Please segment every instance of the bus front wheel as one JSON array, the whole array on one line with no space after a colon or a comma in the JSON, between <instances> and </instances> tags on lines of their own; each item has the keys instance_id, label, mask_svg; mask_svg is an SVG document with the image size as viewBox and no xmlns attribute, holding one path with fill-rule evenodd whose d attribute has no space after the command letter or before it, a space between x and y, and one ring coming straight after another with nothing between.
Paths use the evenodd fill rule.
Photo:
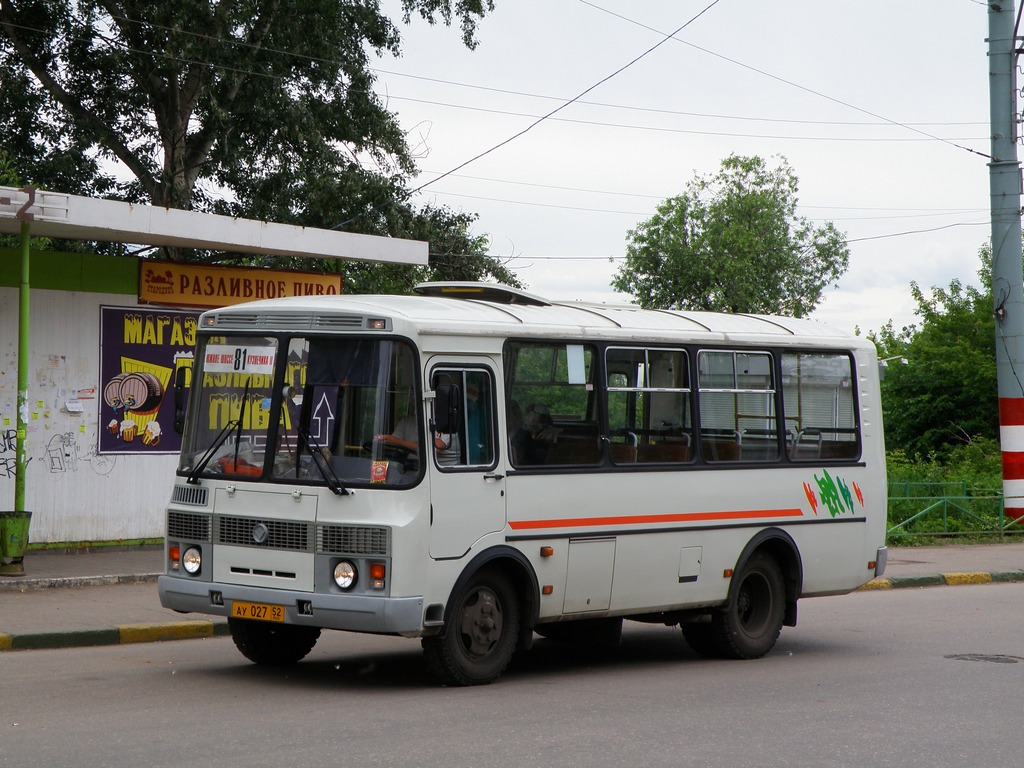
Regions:
<instances>
[{"instance_id":1,"label":"bus front wheel","mask_svg":"<svg viewBox=\"0 0 1024 768\"><path fill-rule=\"evenodd\" d=\"M711 615L710 636L715 650L721 656L739 659L752 659L761 657L771 650L778 638L783 624L785 612L785 589L781 570L776 560L769 555L762 552L751 557L738 576L739 581L733 598L726 607Z\"/></svg>"},{"instance_id":2,"label":"bus front wheel","mask_svg":"<svg viewBox=\"0 0 1024 768\"><path fill-rule=\"evenodd\" d=\"M509 664L515 649L519 632L520 617L519 606L515 591L507 577L498 572L485 570L474 575L456 599L447 626L440 636L424 638L422 643L430 672L443 683L463 686L485 684L497 679Z\"/></svg>"},{"instance_id":3,"label":"bus front wheel","mask_svg":"<svg viewBox=\"0 0 1024 768\"><path fill-rule=\"evenodd\" d=\"M297 663L312 650L320 636L320 628L270 623L257 621L228 618L228 625L234 643L239 651L252 662L263 665L279 666Z\"/></svg>"}]
</instances>

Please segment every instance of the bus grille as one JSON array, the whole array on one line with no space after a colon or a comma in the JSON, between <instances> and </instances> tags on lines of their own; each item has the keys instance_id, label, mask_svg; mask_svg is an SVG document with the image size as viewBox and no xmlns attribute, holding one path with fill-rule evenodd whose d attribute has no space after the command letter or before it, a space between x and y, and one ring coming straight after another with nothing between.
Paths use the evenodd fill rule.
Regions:
<instances>
[{"instance_id":1,"label":"bus grille","mask_svg":"<svg viewBox=\"0 0 1024 768\"><path fill-rule=\"evenodd\" d=\"M217 543L247 546L256 546L282 550L301 551L309 551L311 523L280 520L233 517L218 517L217 522ZM266 531L266 538L261 541L264 527Z\"/></svg>"},{"instance_id":2,"label":"bus grille","mask_svg":"<svg viewBox=\"0 0 1024 768\"><path fill-rule=\"evenodd\" d=\"M317 551L326 554L341 554L379 556L387 556L389 548L388 535L389 528L331 525L319 525L317 529Z\"/></svg>"},{"instance_id":3,"label":"bus grille","mask_svg":"<svg viewBox=\"0 0 1024 768\"><path fill-rule=\"evenodd\" d=\"M209 542L210 538L211 525L209 515L204 515L169 511L167 521L167 535L169 539L180 539L192 541Z\"/></svg>"},{"instance_id":4,"label":"bus grille","mask_svg":"<svg viewBox=\"0 0 1024 768\"><path fill-rule=\"evenodd\" d=\"M319 329L362 329L367 326L366 317L359 315L329 314L325 315L316 314L266 313L254 313L234 312L214 316L212 325L219 328L300 330Z\"/></svg>"},{"instance_id":5,"label":"bus grille","mask_svg":"<svg viewBox=\"0 0 1024 768\"><path fill-rule=\"evenodd\" d=\"M173 490L171 502L196 506L206 506L208 501L208 489L205 487L185 485L176 485Z\"/></svg>"},{"instance_id":6,"label":"bus grille","mask_svg":"<svg viewBox=\"0 0 1024 768\"><path fill-rule=\"evenodd\" d=\"M334 330L345 329L362 329L365 325L365 320L362 316L340 315L317 315L313 317L312 324L312 329L330 329Z\"/></svg>"}]
</instances>

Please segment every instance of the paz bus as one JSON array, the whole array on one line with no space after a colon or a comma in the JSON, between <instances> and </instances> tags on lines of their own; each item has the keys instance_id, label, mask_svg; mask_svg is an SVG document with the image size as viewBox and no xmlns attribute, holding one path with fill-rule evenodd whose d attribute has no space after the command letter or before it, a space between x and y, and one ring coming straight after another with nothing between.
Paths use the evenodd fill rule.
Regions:
<instances>
[{"instance_id":1,"label":"paz bus","mask_svg":"<svg viewBox=\"0 0 1024 768\"><path fill-rule=\"evenodd\" d=\"M808 320L549 301L521 290L483 283L424 283L410 296L329 296L268 300L207 311L200 318L194 364L175 378L175 407L183 441L176 481L166 512L166 571L159 579L160 601L168 609L226 617L236 648L254 663L275 665L299 662L327 629L420 638L428 670L444 684L469 685L493 682L537 635L561 642L615 646L624 620L680 626L682 638L699 654L747 659L769 653L784 626L796 626L799 598L848 593L885 571L886 480L876 351L871 343Z\"/></svg>"}]
</instances>

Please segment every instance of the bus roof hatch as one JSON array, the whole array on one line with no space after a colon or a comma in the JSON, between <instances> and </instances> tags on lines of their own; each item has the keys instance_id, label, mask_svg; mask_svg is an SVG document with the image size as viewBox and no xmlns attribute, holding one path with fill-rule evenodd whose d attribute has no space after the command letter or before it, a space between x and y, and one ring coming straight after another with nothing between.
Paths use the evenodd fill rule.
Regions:
<instances>
[{"instance_id":1,"label":"bus roof hatch","mask_svg":"<svg viewBox=\"0 0 1024 768\"><path fill-rule=\"evenodd\" d=\"M465 299L470 299L495 303L515 305L551 306L550 302L536 295L506 285L476 282L430 282L416 285L413 289L415 293L425 296Z\"/></svg>"}]
</instances>

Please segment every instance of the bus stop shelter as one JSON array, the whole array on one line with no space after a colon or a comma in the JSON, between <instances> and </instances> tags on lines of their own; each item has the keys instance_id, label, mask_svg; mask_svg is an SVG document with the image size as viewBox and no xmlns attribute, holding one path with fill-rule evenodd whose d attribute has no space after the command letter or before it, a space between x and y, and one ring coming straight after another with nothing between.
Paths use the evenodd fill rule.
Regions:
<instances>
[{"instance_id":1,"label":"bus stop shelter","mask_svg":"<svg viewBox=\"0 0 1024 768\"><path fill-rule=\"evenodd\" d=\"M18 188L0 186L0 234L21 235L18 329L18 367L16 433L16 473L13 511L0 509L0 575L23 575L22 561L31 514L25 509L26 445L28 413L30 254L29 242L32 236L76 240L126 243L134 245L219 250L237 253L414 265L427 265L429 245L425 242L366 235L92 198L26 187Z\"/></svg>"}]
</instances>

